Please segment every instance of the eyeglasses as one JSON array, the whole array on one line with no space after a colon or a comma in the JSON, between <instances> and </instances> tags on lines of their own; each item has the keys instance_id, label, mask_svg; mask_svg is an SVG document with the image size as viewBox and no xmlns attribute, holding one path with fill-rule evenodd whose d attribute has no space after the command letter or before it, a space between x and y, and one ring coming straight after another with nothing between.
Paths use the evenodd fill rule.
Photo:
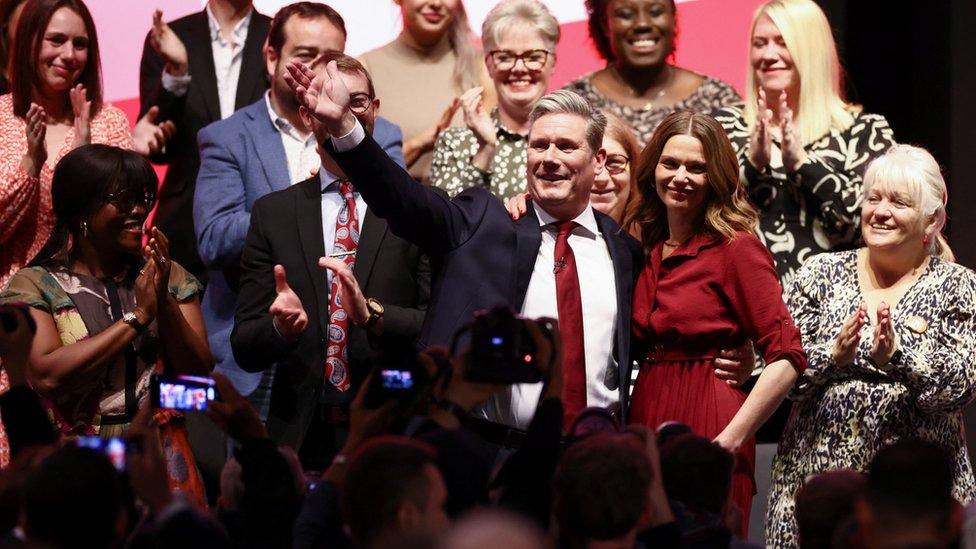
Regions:
<instances>
[{"instance_id":1,"label":"eyeglasses","mask_svg":"<svg viewBox=\"0 0 976 549\"><path fill-rule=\"evenodd\" d=\"M350 95L350 110L355 114L364 114L368 112L373 103L373 99L369 94L360 92L361 93L354 93Z\"/></svg>"},{"instance_id":2,"label":"eyeglasses","mask_svg":"<svg viewBox=\"0 0 976 549\"><path fill-rule=\"evenodd\" d=\"M519 54L509 50L493 50L488 54L497 69L501 71L512 70L520 59L527 70L535 71L540 70L546 65L550 52L543 49L532 49Z\"/></svg>"},{"instance_id":3,"label":"eyeglasses","mask_svg":"<svg viewBox=\"0 0 976 549\"><path fill-rule=\"evenodd\" d=\"M105 197L105 201L114 205L121 211L126 213L132 211L137 205L141 205L145 206L146 210L152 210L156 202L156 195L155 191L146 190L141 196L135 191L127 188L123 188Z\"/></svg>"},{"instance_id":4,"label":"eyeglasses","mask_svg":"<svg viewBox=\"0 0 976 549\"><path fill-rule=\"evenodd\" d=\"M606 156L605 167L609 174L614 175L620 174L628 168L629 160L626 156L618 154L611 154Z\"/></svg>"}]
</instances>

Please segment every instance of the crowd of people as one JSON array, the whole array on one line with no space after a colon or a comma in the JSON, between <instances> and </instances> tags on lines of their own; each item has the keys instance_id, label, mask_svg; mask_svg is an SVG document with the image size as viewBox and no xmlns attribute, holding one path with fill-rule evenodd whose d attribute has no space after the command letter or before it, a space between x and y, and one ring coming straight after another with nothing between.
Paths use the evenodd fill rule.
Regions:
<instances>
[{"instance_id":1,"label":"crowd of people","mask_svg":"<svg viewBox=\"0 0 976 549\"><path fill-rule=\"evenodd\" d=\"M742 96L726 83L673 64L680 11L674 0L585 0L591 40L607 66L550 92L560 35L559 22L539 0L500 0L486 16L477 46L461 0L398 0L404 28L395 40L356 59L342 52L352 29L328 2L294 2L268 18L248 0L209 0L202 11L167 23L157 10L146 35L140 74L141 116L132 129L121 111L102 101L97 31L83 0L1 0L0 7L0 364L0 545L15 547L193 547L532 548L745 547L756 484L755 434L786 401L794 402L773 463L764 541L771 547L931 548L976 546L976 520L967 520L976 490L961 414L976 388L976 273L956 263L944 236L948 190L937 160L921 147L897 143L884 118L848 101L829 21L813 0L767 0L756 9L750 29L748 78ZM158 395L161 381L198 383L192 412L175 409ZM169 166L161 184L150 162Z\"/></svg>"}]
</instances>

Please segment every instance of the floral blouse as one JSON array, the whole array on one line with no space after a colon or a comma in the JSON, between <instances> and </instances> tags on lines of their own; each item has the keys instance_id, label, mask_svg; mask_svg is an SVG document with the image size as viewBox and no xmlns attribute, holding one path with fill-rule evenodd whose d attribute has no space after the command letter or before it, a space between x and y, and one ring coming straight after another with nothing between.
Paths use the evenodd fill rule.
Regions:
<instances>
[{"instance_id":1,"label":"floral blouse","mask_svg":"<svg viewBox=\"0 0 976 549\"><path fill-rule=\"evenodd\" d=\"M634 129L638 144L642 147L649 141L658 124L666 117L674 112L688 110L707 114L724 107L739 104L743 101L733 87L723 81L704 75L704 81L694 93L678 103L657 109L644 110L616 103L601 93L592 82L595 71L566 84L563 88L577 93L589 101L593 107L611 112L630 124Z\"/></svg>"},{"instance_id":2,"label":"floral blouse","mask_svg":"<svg viewBox=\"0 0 976 549\"><path fill-rule=\"evenodd\" d=\"M478 143L471 129L454 127L446 129L439 137L435 145L431 170L430 183L444 190L452 197L466 189L477 186L484 187L503 200L525 192L527 188L527 137L506 129L501 122L496 108L491 111L491 118L496 129L497 143L489 172L483 171L472 165L471 158L478 152Z\"/></svg>"},{"instance_id":3,"label":"floral blouse","mask_svg":"<svg viewBox=\"0 0 976 549\"><path fill-rule=\"evenodd\" d=\"M973 398L976 380L976 273L967 268L932 257L923 273L894 308L892 317L900 348L887 366L876 366L870 359L874 314L869 314L869 323L862 328L855 361L842 368L833 362L830 349L842 325L863 300L857 274L857 250L816 255L799 268L788 295L788 306L802 335L809 362L794 390L794 409L774 459L766 538L770 547L797 547L793 495L809 475L844 467L864 472L879 449L902 438L917 437L939 445L952 457L954 478L953 496L965 505L976 497L976 487L964 435L962 408Z\"/></svg>"},{"instance_id":4,"label":"floral blouse","mask_svg":"<svg viewBox=\"0 0 976 549\"><path fill-rule=\"evenodd\" d=\"M749 140L751 136L741 110L737 108L725 108L714 115L726 130L740 162L742 179L748 187L750 198L760 211L759 228L760 236L772 254L784 289L789 287L796 272L811 256L827 251L838 251L852 248L860 238L860 212L862 200L862 178L870 162L895 144L893 133L883 116L858 112L851 127L843 131L834 130L804 148L809 158L795 173L787 173L782 163L779 144L774 141L771 165L761 172L748 161Z\"/></svg>"},{"instance_id":5,"label":"floral blouse","mask_svg":"<svg viewBox=\"0 0 976 549\"><path fill-rule=\"evenodd\" d=\"M68 345L85 339L106 329L116 321L112 316L107 286L101 279L70 271L63 263L53 263L45 267L32 267L21 269L11 279L8 286L0 295L0 303L21 302L52 315L63 345ZM121 352L114 362L95 377L82 381L52 401L53 409L52 415L58 429L69 434L98 434L101 416L122 416L125 412L125 358ZM158 352L157 326L154 321L134 342L137 369L136 397L140 402L148 396L149 377L156 363ZM173 261L168 289L178 301L185 302L202 293L203 286L181 266ZM123 313L133 311L135 307L134 281L137 270L133 268L127 276L116 282Z\"/></svg>"}]
</instances>

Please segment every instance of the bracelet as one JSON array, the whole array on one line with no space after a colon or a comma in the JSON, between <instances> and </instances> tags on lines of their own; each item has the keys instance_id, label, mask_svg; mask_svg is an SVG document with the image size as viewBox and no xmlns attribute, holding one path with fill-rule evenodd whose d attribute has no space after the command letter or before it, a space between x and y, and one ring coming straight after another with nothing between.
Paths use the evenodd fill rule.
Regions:
<instances>
[{"instance_id":1,"label":"bracelet","mask_svg":"<svg viewBox=\"0 0 976 549\"><path fill-rule=\"evenodd\" d=\"M454 415L462 425L466 424L469 417L468 412L458 404L444 397L443 399L439 400L437 404L439 408Z\"/></svg>"}]
</instances>

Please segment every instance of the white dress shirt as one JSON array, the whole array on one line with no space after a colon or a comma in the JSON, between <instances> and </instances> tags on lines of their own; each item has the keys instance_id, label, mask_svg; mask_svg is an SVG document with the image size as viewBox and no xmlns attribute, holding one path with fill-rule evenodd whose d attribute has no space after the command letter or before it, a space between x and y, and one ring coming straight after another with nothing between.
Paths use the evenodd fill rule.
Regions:
<instances>
[{"instance_id":1,"label":"white dress shirt","mask_svg":"<svg viewBox=\"0 0 976 549\"><path fill-rule=\"evenodd\" d=\"M325 255L330 255L334 250L336 226L336 220L345 202L340 193L337 177L322 166L319 173L322 195L321 204L324 245ZM354 196L356 200L356 214L361 232L364 217L367 207L360 194L354 190ZM331 285L333 271L326 269L322 269L327 271L328 283Z\"/></svg>"},{"instance_id":2,"label":"white dress shirt","mask_svg":"<svg viewBox=\"0 0 976 549\"><path fill-rule=\"evenodd\" d=\"M567 239L575 257L579 279L584 328L584 350L587 386L587 406L607 406L618 401L618 366L613 355L617 317L617 293L615 271L606 242L598 227L591 207L587 207L574 221L579 224ZM534 208L542 230L542 239L521 314L530 318L549 317L558 318L555 278L553 271L556 230L551 224L557 220L540 208ZM534 414L542 388L542 383L513 385L509 390L500 392L483 407L482 414L486 419L522 429L527 428ZM352 149L365 138L365 130L358 122L347 135L332 138L337 151L342 152Z\"/></svg>"},{"instance_id":3,"label":"white dress shirt","mask_svg":"<svg viewBox=\"0 0 976 549\"><path fill-rule=\"evenodd\" d=\"M220 25L208 4L205 9L208 19L215 72L216 76L221 119L227 118L235 112L236 95L242 62L242 52L247 37L249 24L254 11L253 9L232 28L231 40L225 40L220 31ZM183 76L172 76L164 69L161 80L163 88L177 96L186 95L192 76L188 74Z\"/></svg>"},{"instance_id":4,"label":"white dress shirt","mask_svg":"<svg viewBox=\"0 0 976 549\"><path fill-rule=\"evenodd\" d=\"M275 129L280 133L287 160L290 183L294 185L311 177L311 170L321 167L321 160L316 148L315 136L311 132L304 134L296 128L286 119L276 112L270 99L270 90L265 95L265 99L270 118Z\"/></svg>"},{"instance_id":5,"label":"white dress shirt","mask_svg":"<svg viewBox=\"0 0 976 549\"><path fill-rule=\"evenodd\" d=\"M578 224L569 235L568 242L574 254L580 287L584 334L584 350L587 391L587 406L605 407L618 401L618 368L613 353L617 316L617 299L614 268L606 242L598 227L592 208L588 207L573 220ZM542 229L541 242L520 314L526 318L558 317L556 279L553 270L557 231L554 224L557 220L537 206L535 211ZM509 389L498 392L483 408L484 418L520 429L527 429L535 412L543 387L542 383L512 385Z\"/></svg>"}]
</instances>

